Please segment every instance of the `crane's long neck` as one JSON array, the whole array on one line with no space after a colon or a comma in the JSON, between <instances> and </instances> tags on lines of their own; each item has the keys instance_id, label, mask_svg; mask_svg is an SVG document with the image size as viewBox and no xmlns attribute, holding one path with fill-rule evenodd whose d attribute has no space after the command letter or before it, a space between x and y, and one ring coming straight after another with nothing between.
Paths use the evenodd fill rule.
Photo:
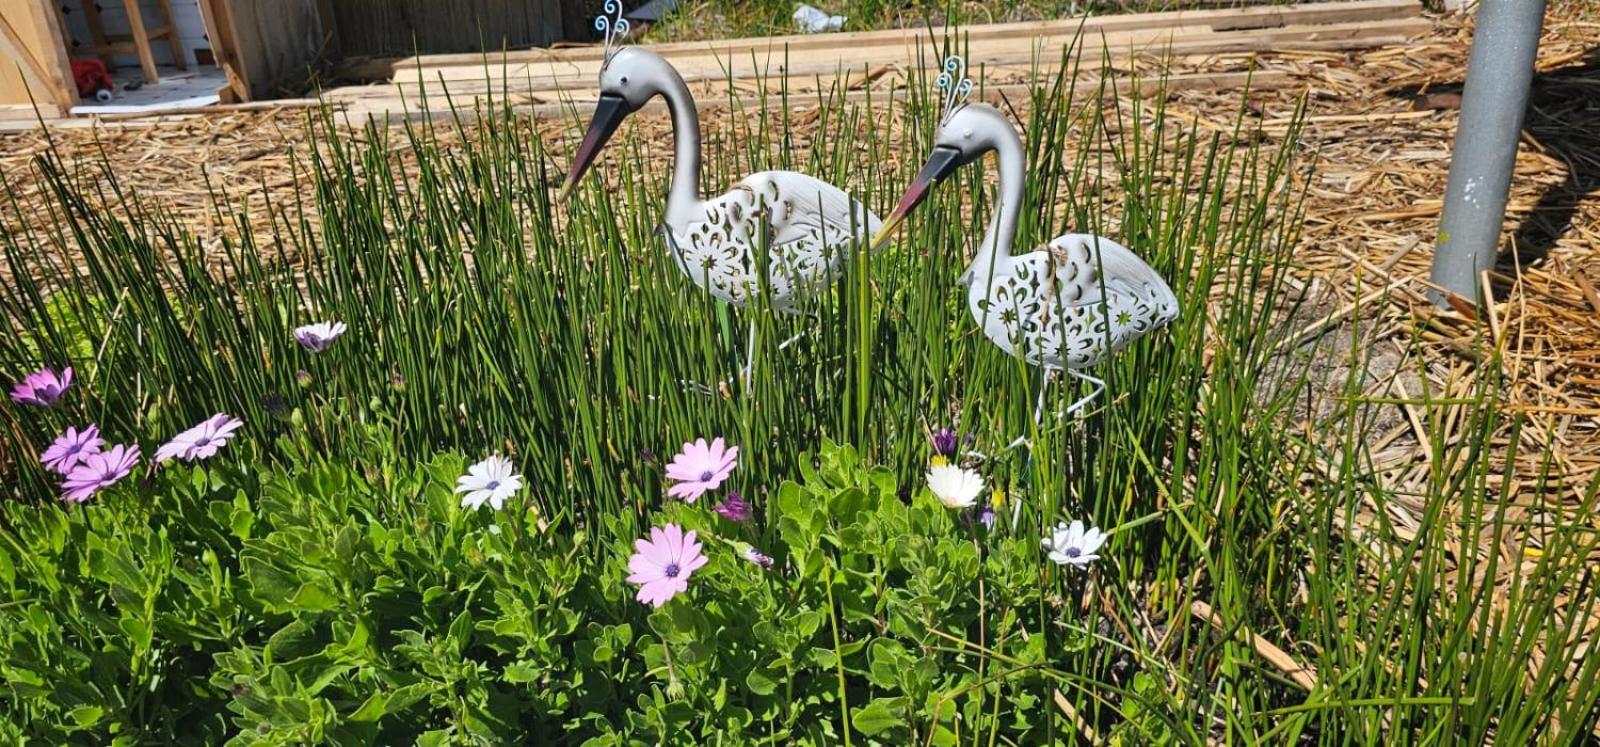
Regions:
<instances>
[{"instance_id":1,"label":"crane's long neck","mask_svg":"<svg viewBox=\"0 0 1600 747\"><path fill-rule=\"evenodd\" d=\"M668 223L686 220L695 213L700 201L699 179L701 152L701 136L697 109L691 93L682 78L674 71L663 84L661 91L670 112L674 135L674 167L666 209L666 218Z\"/></svg>"},{"instance_id":2,"label":"crane's long neck","mask_svg":"<svg viewBox=\"0 0 1600 747\"><path fill-rule=\"evenodd\" d=\"M1020 217L1025 190L1026 156L1021 142L1009 123L1002 118L997 124L998 129L995 139L999 186L997 202L989 226L973 262L972 272L976 280L987 287L990 276L996 266L1004 264L1011 256L1011 250Z\"/></svg>"}]
</instances>

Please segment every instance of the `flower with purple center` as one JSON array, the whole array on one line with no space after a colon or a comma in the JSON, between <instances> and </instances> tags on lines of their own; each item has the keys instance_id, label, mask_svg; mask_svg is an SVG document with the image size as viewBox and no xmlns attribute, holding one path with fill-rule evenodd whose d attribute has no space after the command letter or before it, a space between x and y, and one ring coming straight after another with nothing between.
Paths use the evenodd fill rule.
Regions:
<instances>
[{"instance_id":1,"label":"flower with purple center","mask_svg":"<svg viewBox=\"0 0 1600 747\"><path fill-rule=\"evenodd\" d=\"M310 352L319 353L329 348L335 340L347 331L347 326L342 322L328 321L300 326L294 330L294 337L299 344Z\"/></svg>"},{"instance_id":2,"label":"flower with purple center","mask_svg":"<svg viewBox=\"0 0 1600 747\"><path fill-rule=\"evenodd\" d=\"M683 445L683 449L666 468L666 476L677 483L668 490L668 495L693 503L703 494L720 487L737 465L738 447L726 447L723 438L718 437L708 444L704 438Z\"/></svg>"},{"instance_id":3,"label":"flower with purple center","mask_svg":"<svg viewBox=\"0 0 1600 747\"><path fill-rule=\"evenodd\" d=\"M948 459L956 458L961 441L959 434L949 429L942 429L932 436L931 444L935 453Z\"/></svg>"},{"instance_id":4,"label":"flower with purple center","mask_svg":"<svg viewBox=\"0 0 1600 747\"><path fill-rule=\"evenodd\" d=\"M726 498L714 509L718 514L731 521L738 523L743 523L751 521L753 517L753 507L735 490L730 490Z\"/></svg>"},{"instance_id":5,"label":"flower with purple center","mask_svg":"<svg viewBox=\"0 0 1600 747\"><path fill-rule=\"evenodd\" d=\"M461 503L461 507L476 510L488 502L494 510L500 510L506 500L515 494L523 486L523 477L515 473L514 466L510 460L500 455L493 455L469 468L468 474L459 477L454 493L464 493Z\"/></svg>"},{"instance_id":6,"label":"flower with purple center","mask_svg":"<svg viewBox=\"0 0 1600 747\"><path fill-rule=\"evenodd\" d=\"M53 441L41 457L41 462L45 467L62 475L67 475L78 465L92 455L100 453L105 444L96 425L91 424L80 430L70 427Z\"/></svg>"},{"instance_id":7,"label":"flower with purple center","mask_svg":"<svg viewBox=\"0 0 1600 747\"><path fill-rule=\"evenodd\" d=\"M128 476L141 457L138 445L123 445L119 444L97 453L89 455L66 475L63 485L62 500L75 503L83 503L99 491L111 486Z\"/></svg>"},{"instance_id":8,"label":"flower with purple center","mask_svg":"<svg viewBox=\"0 0 1600 747\"><path fill-rule=\"evenodd\" d=\"M22 382L15 384L9 395L15 403L41 406L49 406L61 398L73 381L73 370L70 366L65 368L58 375L53 369L45 368L27 375Z\"/></svg>"},{"instance_id":9,"label":"flower with purple center","mask_svg":"<svg viewBox=\"0 0 1600 747\"><path fill-rule=\"evenodd\" d=\"M236 431L243 425L243 421L226 414L220 413L179 434L158 449L154 457L155 463L163 463L175 457L188 462L203 460L212 456L233 437Z\"/></svg>"},{"instance_id":10,"label":"flower with purple center","mask_svg":"<svg viewBox=\"0 0 1600 747\"><path fill-rule=\"evenodd\" d=\"M769 569L773 566L774 562L773 558L764 554L752 546L744 549L741 555L743 559L764 569Z\"/></svg>"},{"instance_id":11,"label":"flower with purple center","mask_svg":"<svg viewBox=\"0 0 1600 747\"><path fill-rule=\"evenodd\" d=\"M636 553L630 557L628 582L641 585L636 597L640 602L659 608L677 594L686 590L688 578L708 561L701 551L702 547L696 539L696 532L692 530L685 534L677 524L668 524L663 527L652 527L649 540L641 538L635 541Z\"/></svg>"},{"instance_id":12,"label":"flower with purple center","mask_svg":"<svg viewBox=\"0 0 1600 747\"><path fill-rule=\"evenodd\" d=\"M1096 553L1109 536L1096 527L1086 527L1082 521L1074 520L1071 524L1059 523L1050 535L1044 538L1042 543L1050 559L1059 565L1071 565L1086 569L1088 565L1099 558Z\"/></svg>"}]
</instances>

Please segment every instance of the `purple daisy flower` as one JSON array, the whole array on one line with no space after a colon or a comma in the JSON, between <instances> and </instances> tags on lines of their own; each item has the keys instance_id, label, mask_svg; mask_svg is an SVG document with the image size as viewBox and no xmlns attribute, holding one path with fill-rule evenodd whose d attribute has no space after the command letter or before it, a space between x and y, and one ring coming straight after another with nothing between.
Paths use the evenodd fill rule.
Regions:
<instances>
[{"instance_id":1,"label":"purple daisy flower","mask_svg":"<svg viewBox=\"0 0 1600 747\"><path fill-rule=\"evenodd\" d=\"M305 325L294 329L295 340L303 347L313 353L319 353L329 348L335 340L347 331L347 326L341 322L328 321Z\"/></svg>"},{"instance_id":2,"label":"purple daisy flower","mask_svg":"<svg viewBox=\"0 0 1600 747\"><path fill-rule=\"evenodd\" d=\"M730 490L723 502L714 509L718 514L731 521L738 523L743 523L751 521L753 517L753 507L735 490Z\"/></svg>"},{"instance_id":3,"label":"purple daisy flower","mask_svg":"<svg viewBox=\"0 0 1600 747\"><path fill-rule=\"evenodd\" d=\"M48 406L59 400L70 386L73 378L73 370L70 366L63 369L59 376L53 369L45 368L30 374L22 382L16 383L9 395L14 402L39 406Z\"/></svg>"},{"instance_id":4,"label":"purple daisy flower","mask_svg":"<svg viewBox=\"0 0 1600 747\"><path fill-rule=\"evenodd\" d=\"M718 437L708 444L703 437L692 443L685 443L682 450L667 467L666 476L677 483L668 490L668 495L693 503L706 492L718 488L737 466L738 448L725 446L724 438Z\"/></svg>"},{"instance_id":5,"label":"purple daisy flower","mask_svg":"<svg viewBox=\"0 0 1600 747\"><path fill-rule=\"evenodd\" d=\"M90 424L80 431L70 426L63 435L57 437L41 457L41 462L45 467L62 475L67 475L78 465L92 455L100 453L105 444L96 425Z\"/></svg>"},{"instance_id":6,"label":"purple daisy flower","mask_svg":"<svg viewBox=\"0 0 1600 747\"><path fill-rule=\"evenodd\" d=\"M957 454L961 441L960 434L949 429L942 429L932 436L931 445L936 454L949 458L954 458Z\"/></svg>"},{"instance_id":7,"label":"purple daisy flower","mask_svg":"<svg viewBox=\"0 0 1600 747\"><path fill-rule=\"evenodd\" d=\"M191 462L207 459L212 456L233 437L236 431L243 425L243 421L226 414L218 414L179 434L170 441L158 448L154 458L155 462L160 463L176 458Z\"/></svg>"},{"instance_id":8,"label":"purple daisy flower","mask_svg":"<svg viewBox=\"0 0 1600 747\"><path fill-rule=\"evenodd\" d=\"M117 483L128 475L141 458L138 445L123 445L119 444L101 452L90 455L68 473L63 483L62 500L75 503L83 503L99 491Z\"/></svg>"}]
</instances>

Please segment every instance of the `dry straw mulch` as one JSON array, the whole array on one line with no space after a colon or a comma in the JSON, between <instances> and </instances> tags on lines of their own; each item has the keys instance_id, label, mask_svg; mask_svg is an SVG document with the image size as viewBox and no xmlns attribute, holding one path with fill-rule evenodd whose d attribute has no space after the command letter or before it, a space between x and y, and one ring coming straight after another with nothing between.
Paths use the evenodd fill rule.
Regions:
<instances>
[{"instance_id":1,"label":"dry straw mulch","mask_svg":"<svg viewBox=\"0 0 1600 747\"><path fill-rule=\"evenodd\" d=\"M1358 53L1282 51L1248 58L1228 55L1176 61L1180 70L1210 72L1256 68L1294 83L1252 93L1248 106L1269 140L1283 135L1302 94L1310 115L1299 146L1316 159L1310 175L1297 277L1313 310L1294 341L1318 350L1330 375L1348 371L1344 353L1362 352L1371 363L1360 383L1367 397L1408 402L1381 406L1370 443L1375 469L1398 498L1384 509L1390 526L1403 536L1418 530L1425 512L1419 486L1449 467L1434 460L1431 443L1459 439L1468 415L1463 405L1427 405L1420 400L1469 397L1484 382L1497 381L1503 408L1526 416L1515 446L1507 427L1494 444L1502 461L1517 448L1510 480L1493 479L1494 510L1515 526L1509 540L1493 547L1502 555L1499 578L1471 581L1503 586L1532 569L1551 525L1600 527L1600 520L1585 510L1584 493L1600 475L1600 43L1600 26L1576 4L1556 4L1547 26L1505 228L1510 251L1491 280L1496 302L1482 312L1437 309L1425 296L1470 35L1469 19L1441 18L1432 33L1406 46ZM187 223L203 246L215 246L235 218L214 214L211 190L225 195L267 246L272 240L267 200L286 206L307 183L293 172L291 154L308 154L304 111L287 110L195 116L157 123L53 130L47 138L72 160L105 159L127 192L160 205ZM0 135L0 178L21 203L0 205L0 226L41 228L50 220L49 197L28 163L48 145L45 134L26 132ZM1185 90L1170 95L1170 113L1207 129L1229 129L1240 106L1238 91ZM571 147L572 124L553 121L533 125L549 140ZM800 113L792 135L802 148L816 135L818 116ZM724 109L708 115L707 135L732 129ZM1447 505L1441 518L1457 533L1469 519ZM1479 352L1484 343L1501 352L1495 371ZM644 132L666 126L660 117L639 123ZM1370 511L1357 526L1379 519Z\"/></svg>"}]
</instances>

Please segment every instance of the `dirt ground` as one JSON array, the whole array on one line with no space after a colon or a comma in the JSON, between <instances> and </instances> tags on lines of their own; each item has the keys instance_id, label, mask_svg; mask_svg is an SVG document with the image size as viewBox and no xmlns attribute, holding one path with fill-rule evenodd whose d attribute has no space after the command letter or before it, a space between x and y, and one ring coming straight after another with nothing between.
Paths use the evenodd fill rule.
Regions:
<instances>
[{"instance_id":1,"label":"dirt ground","mask_svg":"<svg viewBox=\"0 0 1600 747\"><path fill-rule=\"evenodd\" d=\"M1342 372L1339 354L1359 349L1371 358L1364 394L1408 403L1387 405L1370 440L1376 468L1400 498L1387 512L1402 533L1417 529L1424 507L1406 498L1436 470L1429 438L1455 439L1468 414L1462 406L1425 406L1419 400L1469 396L1487 373L1501 374L1502 408L1526 415L1512 478L1494 483L1501 513L1523 528L1504 550L1507 579L1539 554L1543 527L1574 523L1600 528L1600 518L1582 510L1583 494L1600 475L1600 20L1584 3L1556 4L1547 25L1506 222L1507 253L1491 280L1497 302L1480 313L1467 308L1439 310L1424 297L1471 38L1469 18L1438 18L1431 33L1405 46L1365 52L1296 52L1190 61L1197 69L1236 70L1249 65L1290 75L1296 84L1253 93L1250 105L1267 139L1282 137L1303 94L1309 109L1300 147L1316 161L1309 182L1297 277L1315 314L1301 314L1294 342L1322 348L1327 373ZM266 224L268 197L280 201L306 186L292 173L290 153L306 154L305 111L288 109L187 117L170 121L0 134L0 179L16 202L0 195L0 224L12 231L49 220L49 199L29 162L52 143L75 164L104 159L130 194L155 202L185 221L206 246L219 241L233 217L214 214L212 190L225 195L253 224ZM1229 128L1239 108L1238 92L1191 90L1171 94L1169 112L1208 128ZM571 123L552 121L536 125L550 141L572 137ZM1481 335L1501 352L1496 372L1474 350ZM1539 463L1548 448L1558 480L1539 488ZM797 142L814 136L815 118L797 117ZM1509 428L1496 444L1502 454L1510 452Z\"/></svg>"}]
</instances>

